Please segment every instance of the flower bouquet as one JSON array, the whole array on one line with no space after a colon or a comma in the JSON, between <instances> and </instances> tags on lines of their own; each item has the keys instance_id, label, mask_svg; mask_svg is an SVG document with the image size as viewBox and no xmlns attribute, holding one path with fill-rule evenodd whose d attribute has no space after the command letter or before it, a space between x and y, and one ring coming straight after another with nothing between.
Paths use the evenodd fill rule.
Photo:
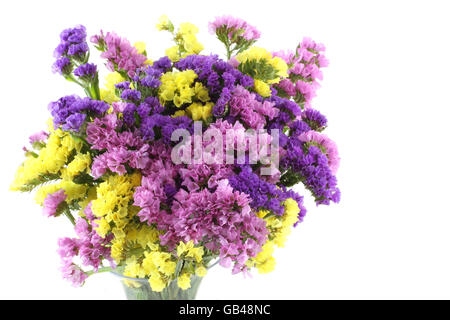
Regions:
<instances>
[{"instance_id":1,"label":"flower bouquet","mask_svg":"<svg viewBox=\"0 0 450 320\"><path fill-rule=\"evenodd\" d=\"M270 52L254 45L260 35L258 30L243 20L226 16L217 18L209 24L210 32L225 45L226 57L202 53L204 48L197 38L198 27L184 22L177 27L164 15L156 26L159 30L169 32L175 45L165 51L167 55L154 61L149 58L143 42L134 44L112 32L101 33L90 38L110 72L100 86L98 66L90 62L91 55L85 27L79 26L62 31L55 55L54 71L84 90L86 97L68 95L50 103L48 129L30 136L31 147L24 148L26 159L19 168L11 189L19 191L36 191L36 200L47 217L65 216L74 226L76 236L63 238L58 241L63 277L80 287L91 274L109 271L120 277L129 299L194 299L201 280L212 266L218 264L237 273L247 274L255 267L261 274L272 271L276 262L272 256L275 247L282 247L291 231L305 216L303 197L289 188L301 182L319 205L339 201L340 194L335 177L339 162L336 144L321 132L327 127L327 119L310 105L322 77L321 68L329 64L323 54L324 46L306 38L292 51Z\"/></svg>"}]
</instances>

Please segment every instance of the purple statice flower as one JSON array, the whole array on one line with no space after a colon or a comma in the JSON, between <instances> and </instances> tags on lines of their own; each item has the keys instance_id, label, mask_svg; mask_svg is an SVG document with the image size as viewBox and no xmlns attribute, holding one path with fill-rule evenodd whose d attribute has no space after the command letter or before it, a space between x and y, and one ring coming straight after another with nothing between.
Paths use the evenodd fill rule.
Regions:
<instances>
[{"instance_id":1,"label":"purple statice flower","mask_svg":"<svg viewBox=\"0 0 450 320\"><path fill-rule=\"evenodd\" d=\"M48 107L50 112L53 117L53 122L55 129L61 125L63 126L63 130L69 130L78 131L86 118L86 112L96 115L100 115L106 112L109 108L109 106L106 102L89 98L81 98L75 95L72 95L63 97L56 101L50 103Z\"/></svg>"},{"instance_id":2,"label":"purple statice flower","mask_svg":"<svg viewBox=\"0 0 450 320\"><path fill-rule=\"evenodd\" d=\"M289 126L290 132L290 136L295 137L296 137L303 133L307 132L311 130L310 126L305 122L301 120L295 120L297 121L293 121Z\"/></svg>"},{"instance_id":3,"label":"purple statice flower","mask_svg":"<svg viewBox=\"0 0 450 320\"><path fill-rule=\"evenodd\" d=\"M330 168L333 175L336 174L339 167L340 160L336 143L326 135L312 130L311 131L305 132L299 135L298 138L300 141L304 142L308 145L314 145L324 152L328 159L328 164Z\"/></svg>"},{"instance_id":4,"label":"purple statice flower","mask_svg":"<svg viewBox=\"0 0 450 320\"><path fill-rule=\"evenodd\" d=\"M130 77L134 76L138 68L142 67L147 59L146 55L139 54L137 48L131 45L127 39L119 37L115 32L109 32L105 35L102 30L100 34L91 38L92 42L104 48L105 52L102 52L101 57L107 59L107 68L112 71L117 69L126 71Z\"/></svg>"},{"instance_id":5,"label":"purple statice flower","mask_svg":"<svg viewBox=\"0 0 450 320\"><path fill-rule=\"evenodd\" d=\"M249 195L252 200L250 206L257 211L263 209L272 211L275 214L280 216L284 214L283 202L288 198L292 198L297 201L301 208L304 199L291 190L287 191L284 187L280 188L273 184L263 180L255 173L252 170L250 166L243 166L240 173L229 178L229 182L233 189L243 192Z\"/></svg>"},{"instance_id":6,"label":"purple statice flower","mask_svg":"<svg viewBox=\"0 0 450 320\"><path fill-rule=\"evenodd\" d=\"M70 58L71 56L75 59L80 61L84 59L86 53L88 52L89 48L86 41L86 36L87 36L85 27L81 25L72 28L66 29L61 32L60 37L60 43L57 47L54 52L54 57L59 58L65 56Z\"/></svg>"},{"instance_id":7,"label":"purple statice flower","mask_svg":"<svg viewBox=\"0 0 450 320\"><path fill-rule=\"evenodd\" d=\"M205 56L201 55L190 55L175 64L176 68L183 71L189 69L194 71L198 76L198 80L201 81L204 86L208 88L209 93L212 100L215 104L212 111L213 115L217 117L223 117L224 115L225 107L231 98L232 91L239 85L246 87L250 87L253 86L253 80L236 69L233 66L222 60L216 55Z\"/></svg>"},{"instance_id":8,"label":"purple statice flower","mask_svg":"<svg viewBox=\"0 0 450 320\"><path fill-rule=\"evenodd\" d=\"M153 66L147 66L137 69L135 76L133 78L134 81L144 87L151 88L158 88L161 84L160 78L162 75L162 73L166 71L166 63L160 58L159 63L157 68L154 63Z\"/></svg>"},{"instance_id":9,"label":"purple statice flower","mask_svg":"<svg viewBox=\"0 0 450 320\"><path fill-rule=\"evenodd\" d=\"M123 120L125 124L129 127L132 127L135 123L136 120L135 113L137 110L137 108L135 104L133 103L126 103L126 105L123 111Z\"/></svg>"},{"instance_id":10,"label":"purple statice flower","mask_svg":"<svg viewBox=\"0 0 450 320\"><path fill-rule=\"evenodd\" d=\"M314 109L308 109L303 112L302 112L301 116L302 120L308 124L311 129L316 131L320 131L324 130L327 125L327 120L325 116L323 115L318 111Z\"/></svg>"},{"instance_id":11,"label":"purple statice flower","mask_svg":"<svg viewBox=\"0 0 450 320\"><path fill-rule=\"evenodd\" d=\"M59 57L55 62L52 67L52 71L55 73L58 73L62 75L67 75L71 73L73 67L70 59L66 57L62 56L64 57Z\"/></svg>"},{"instance_id":12,"label":"purple statice flower","mask_svg":"<svg viewBox=\"0 0 450 320\"><path fill-rule=\"evenodd\" d=\"M141 100L141 92L137 90L133 89L126 89L122 91L121 97L122 99L128 101L137 102Z\"/></svg>"},{"instance_id":13,"label":"purple statice flower","mask_svg":"<svg viewBox=\"0 0 450 320\"><path fill-rule=\"evenodd\" d=\"M43 203L43 214L48 217L52 216L56 216L58 213L58 208L60 204L64 202L67 197L63 189L61 189L53 193L49 193L46 197Z\"/></svg>"},{"instance_id":14,"label":"purple statice flower","mask_svg":"<svg viewBox=\"0 0 450 320\"><path fill-rule=\"evenodd\" d=\"M86 114L80 113L74 113L66 118L65 122L62 126L62 129L66 131L73 131L78 132L80 129L86 118Z\"/></svg>"},{"instance_id":15,"label":"purple statice flower","mask_svg":"<svg viewBox=\"0 0 450 320\"><path fill-rule=\"evenodd\" d=\"M320 148L314 145L309 146L302 142L298 138L291 139L286 147L286 151L280 162L281 168L288 171L281 178L281 183L292 185L301 180L312 193L316 200L316 204L328 204L332 201L337 203L340 199L340 192L337 186L337 179L333 174L329 165L329 161L327 157Z\"/></svg>"},{"instance_id":16,"label":"purple statice flower","mask_svg":"<svg viewBox=\"0 0 450 320\"><path fill-rule=\"evenodd\" d=\"M229 40L233 40L237 37L243 37L246 41L257 40L260 36L260 32L253 26L249 24L245 21L241 19L235 17L229 16L221 16L223 17L218 17L213 21L209 23L209 30L211 34L223 33L228 36Z\"/></svg>"},{"instance_id":17,"label":"purple statice flower","mask_svg":"<svg viewBox=\"0 0 450 320\"><path fill-rule=\"evenodd\" d=\"M171 140L172 133L177 129L185 129L192 133L192 120L185 116L176 117L174 118L168 115L155 114L142 118L139 130L144 140L148 140L148 141L160 139L165 143L169 145L174 144Z\"/></svg>"},{"instance_id":18,"label":"purple statice flower","mask_svg":"<svg viewBox=\"0 0 450 320\"><path fill-rule=\"evenodd\" d=\"M94 79L97 74L97 66L94 64L90 63L86 63L81 65L74 70L74 75L80 78L87 79L85 80L90 80Z\"/></svg>"},{"instance_id":19,"label":"purple statice flower","mask_svg":"<svg viewBox=\"0 0 450 320\"><path fill-rule=\"evenodd\" d=\"M130 82L128 81L125 81L118 83L115 85L115 89L116 88L120 90L125 90L130 88Z\"/></svg>"},{"instance_id":20,"label":"purple statice flower","mask_svg":"<svg viewBox=\"0 0 450 320\"><path fill-rule=\"evenodd\" d=\"M152 66L154 68L160 69L162 72L166 72L167 71L172 67L172 63L170 59L166 56L163 57L155 61L154 62Z\"/></svg>"}]
</instances>

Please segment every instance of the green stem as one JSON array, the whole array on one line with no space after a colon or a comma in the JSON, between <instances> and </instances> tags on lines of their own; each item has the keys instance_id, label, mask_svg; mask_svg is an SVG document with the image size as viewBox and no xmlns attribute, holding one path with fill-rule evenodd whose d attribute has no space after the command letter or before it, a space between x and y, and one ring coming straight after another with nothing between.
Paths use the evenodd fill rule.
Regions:
<instances>
[{"instance_id":1,"label":"green stem","mask_svg":"<svg viewBox=\"0 0 450 320\"><path fill-rule=\"evenodd\" d=\"M103 268L99 268L97 271L91 270L86 272L87 275L90 276L94 274L99 273L109 272L113 270L112 267L101 267Z\"/></svg>"},{"instance_id":2,"label":"green stem","mask_svg":"<svg viewBox=\"0 0 450 320\"><path fill-rule=\"evenodd\" d=\"M65 209L64 215L69 219L73 226L74 225L75 227L76 222L75 224L75 219L71 213L69 209L67 209L66 211Z\"/></svg>"}]
</instances>

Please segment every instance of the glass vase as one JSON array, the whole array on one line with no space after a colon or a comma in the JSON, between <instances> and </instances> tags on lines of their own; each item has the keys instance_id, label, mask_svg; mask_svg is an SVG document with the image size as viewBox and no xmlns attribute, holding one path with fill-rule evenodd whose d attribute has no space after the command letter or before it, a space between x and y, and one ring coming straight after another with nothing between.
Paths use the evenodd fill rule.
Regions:
<instances>
[{"instance_id":1,"label":"glass vase","mask_svg":"<svg viewBox=\"0 0 450 320\"><path fill-rule=\"evenodd\" d=\"M125 292L126 298L129 300L194 300L201 282L202 278L195 275L191 275L191 287L185 290L178 288L177 279L175 279L169 283L167 287L160 292L153 291L147 279L131 278L116 272L111 272L120 279Z\"/></svg>"}]
</instances>

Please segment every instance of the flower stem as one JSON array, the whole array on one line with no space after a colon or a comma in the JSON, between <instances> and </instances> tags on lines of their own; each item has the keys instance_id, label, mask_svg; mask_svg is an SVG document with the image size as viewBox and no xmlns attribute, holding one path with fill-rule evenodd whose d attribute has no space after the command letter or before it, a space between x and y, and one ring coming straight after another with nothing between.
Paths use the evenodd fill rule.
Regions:
<instances>
[{"instance_id":1,"label":"flower stem","mask_svg":"<svg viewBox=\"0 0 450 320\"><path fill-rule=\"evenodd\" d=\"M109 272L113 270L113 268L111 267L101 267L103 268L99 268L97 271L91 270L86 272L86 273L88 276L98 273Z\"/></svg>"}]
</instances>

